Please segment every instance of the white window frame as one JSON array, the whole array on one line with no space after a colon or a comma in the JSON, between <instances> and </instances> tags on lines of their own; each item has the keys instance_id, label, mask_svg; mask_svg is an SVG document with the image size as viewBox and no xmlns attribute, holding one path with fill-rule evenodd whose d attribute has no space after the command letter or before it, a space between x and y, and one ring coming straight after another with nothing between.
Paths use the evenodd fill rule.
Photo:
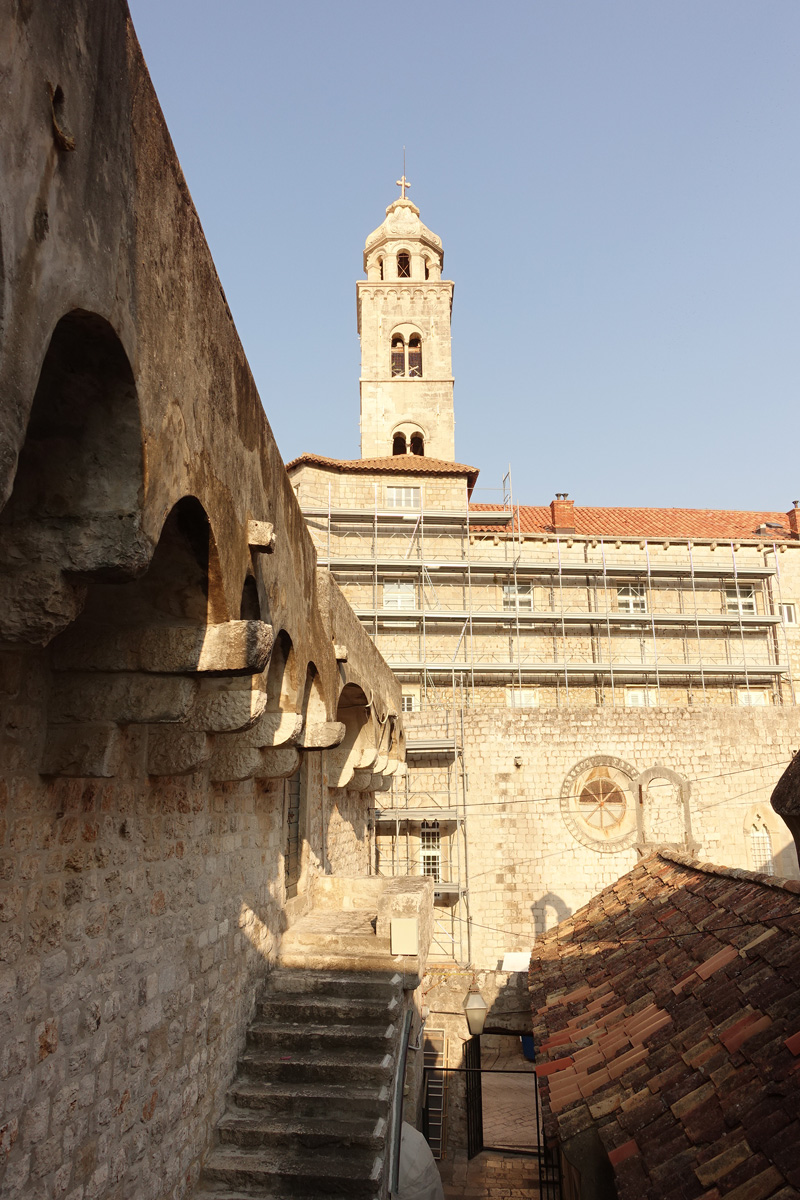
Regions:
<instances>
[{"instance_id":1,"label":"white window frame","mask_svg":"<svg viewBox=\"0 0 800 1200\"><path fill-rule=\"evenodd\" d=\"M539 689L535 687L506 686L505 692L506 696L506 706L512 708L535 708L539 707L540 699Z\"/></svg>"},{"instance_id":2,"label":"white window frame","mask_svg":"<svg viewBox=\"0 0 800 1200\"><path fill-rule=\"evenodd\" d=\"M770 703L770 697L768 689L764 688L739 688L737 692L737 706L742 707L768 707Z\"/></svg>"},{"instance_id":3,"label":"white window frame","mask_svg":"<svg viewBox=\"0 0 800 1200\"><path fill-rule=\"evenodd\" d=\"M780 615L783 624L787 626L797 626L797 613L795 603L782 603L780 606Z\"/></svg>"},{"instance_id":4,"label":"white window frame","mask_svg":"<svg viewBox=\"0 0 800 1200\"><path fill-rule=\"evenodd\" d=\"M401 694L401 711L405 713L410 712L412 713L420 711L420 697L418 692L403 691Z\"/></svg>"},{"instance_id":5,"label":"white window frame","mask_svg":"<svg viewBox=\"0 0 800 1200\"><path fill-rule=\"evenodd\" d=\"M414 580L385 580L383 584L383 609L393 611L415 611L417 606L416 585Z\"/></svg>"},{"instance_id":6,"label":"white window frame","mask_svg":"<svg viewBox=\"0 0 800 1200\"><path fill-rule=\"evenodd\" d=\"M533 611L534 603L534 583L512 583L502 584L502 601L503 611Z\"/></svg>"},{"instance_id":7,"label":"white window frame","mask_svg":"<svg viewBox=\"0 0 800 1200\"><path fill-rule=\"evenodd\" d=\"M441 835L438 821L424 821L420 829L420 873L424 876L430 876L436 884L441 882Z\"/></svg>"},{"instance_id":8,"label":"white window frame","mask_svg":"<svg viewBox=\"0 0 800 1200\"><path fill-rule=\"evenodd\" d=\"M654 707L658 705L658 688L647 686L633 686L625 688L625 706L638 708L645 707Z\"/></svg>"},{"instance_id":9,"label":"white window frame","mask_svg":"<svg viewBox=\"0 0 800 1200\"><path fill-rule=\"evenodd\" d=\"M645 586L638 584L625 584L617 587L617 600L618 610L632 614L637 613L644 613L648 612L647 603L647 595Z\"/></svg>"},{"instance_id":10,"label":"white window frame","mask_svg":"<svg viewBox=\"0 0 800 1200\"><path fill-rule=\"evenodd\" d=\"M734 586L725 586L725 610L728 615L739 616L756 615L757 611L755 584L739 584L738 589Z\"/></svg>"},{"instance_id":11,"label":"white window frame","mask_svg":"<svg viewBox=\"0 0 800 1200\"><path fill-rule=\"evenodd\" d=\"M420 487L404 486L386 486L386 508L406 508L419 509L421 491Z\"/></svg>"}]
</instances>

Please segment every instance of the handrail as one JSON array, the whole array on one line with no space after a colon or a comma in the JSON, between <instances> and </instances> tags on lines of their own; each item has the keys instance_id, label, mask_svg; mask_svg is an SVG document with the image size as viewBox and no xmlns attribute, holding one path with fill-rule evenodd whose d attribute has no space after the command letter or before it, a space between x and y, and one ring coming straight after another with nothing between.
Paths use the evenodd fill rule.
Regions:
<instances>
[{"instance_id":1,"label":"handrail","mask_svg":"<svg viewBox=\"0 0 800 1200\"><path fill-rule=\"evenodd\" d=\"M390 1148L390 1180L389 1187L390 1195L396 1195L399 1188L400 1147L402 1131L403 1099L407 1053L413 1016L413 1010L409 1007L405 1013L396 1073L393 1086L392 1125Z\"/></svg>"}]
</instances>

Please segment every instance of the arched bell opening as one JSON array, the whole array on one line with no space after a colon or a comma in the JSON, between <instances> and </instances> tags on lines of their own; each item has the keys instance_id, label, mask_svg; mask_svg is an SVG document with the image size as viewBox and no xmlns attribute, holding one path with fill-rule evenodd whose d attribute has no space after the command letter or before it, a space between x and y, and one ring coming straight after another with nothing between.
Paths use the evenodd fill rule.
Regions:
<instances>
[{"instance_id":1,"label":"arched bell opening","mask_svg":"<svg viewBox=\"0 0 800 1200\"><path fill-rule=\"evenodd\" d=\"M143 452L138 395L126 352L111 325L100 316L77 309L62 318L54 330L43 361L11 494L0 516L0 639L46 644L79 615L88 581L133 579L146 569L153 544L142 534Z\"/></svg>"},{"instance_id":2,"label":"arched bell opening","mask_svg":"<svg viewBox=\"0 0 800 1200\"><path fill-rule=\"evenodd\" d=\"M402 432L393 434L392 451L392 456L403 455L407 454L407 444L405 435Z\"/></svg>"}]
</instances>

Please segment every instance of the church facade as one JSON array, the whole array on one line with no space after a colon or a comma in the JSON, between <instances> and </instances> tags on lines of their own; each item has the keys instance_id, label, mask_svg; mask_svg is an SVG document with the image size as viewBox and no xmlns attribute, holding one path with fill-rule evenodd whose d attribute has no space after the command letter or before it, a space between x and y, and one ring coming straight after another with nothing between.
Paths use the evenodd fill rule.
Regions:
<instances>
[{"instance_id":1,"label":"church facade","mask_svg":"<svg viewBox=\"0 0 800 1200\"><path fill-rule=\"evenodd\" d=\"M800 684L800 516L797 507L767 512L582 507L564 492L538 507L511 503L510 487L498 504L475 503L478 468L456 461L450 328L454 284L443 279L443 243L421 222L418 209L403 193L365 243L364 278L357 286L361 365L361 459L343 461L308 452L287 467L318 552L400 681L409 731L407 772L376 798L375 861L379 872L432 874L436 882L441 956L489 967L563 918L631 868L643 852L657 845L689 850L712 861L780 875L798 875L790 833L768 805L770 792L796 747L796 698Z\"/></svg>"}]
</instances>

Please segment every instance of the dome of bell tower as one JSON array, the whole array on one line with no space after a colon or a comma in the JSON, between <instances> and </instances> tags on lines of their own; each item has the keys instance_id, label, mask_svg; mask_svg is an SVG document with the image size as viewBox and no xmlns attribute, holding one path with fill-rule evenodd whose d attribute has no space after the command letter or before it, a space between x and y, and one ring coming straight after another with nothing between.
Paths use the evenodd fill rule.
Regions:
<instances>
[{"instance_id":1,"label":"dome of bell tower","mask_svg":"<svg viewBox=\"0 0 800 1200\"><path fill-rule=\"evenodd\" d=\"M382 224L370 234L366 241L364 252L364 269L369 280L408 279L440 279L443 265L442 240L421 222L417 206L407 197L399 197L386 208L386 217ZM408 255L410 275L403 274L404 266L403 262L398 263L398 255Z\"/></svg>"}]
</instances>

